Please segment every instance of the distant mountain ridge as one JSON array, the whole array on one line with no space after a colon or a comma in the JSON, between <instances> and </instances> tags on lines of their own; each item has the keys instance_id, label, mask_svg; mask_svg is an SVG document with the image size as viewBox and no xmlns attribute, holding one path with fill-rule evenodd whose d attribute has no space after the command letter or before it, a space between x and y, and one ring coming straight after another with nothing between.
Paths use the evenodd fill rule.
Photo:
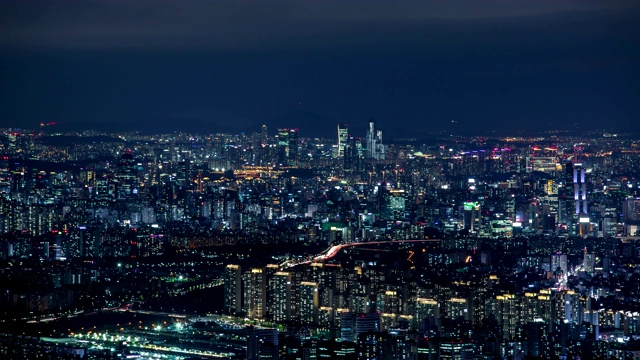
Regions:
<instances>
[{"instance_id":1,"label":"distant mountain ridge","mask_svg":"<svg viewBox=\"0 0 640 360\"><path fill-rule=\"evenodd\" d=\"M142 123L129 123L79 122L59 123L44 130L49 133L61 133L91 130L108 133L131 132L139 132L147 134L183 132L202 133L238 133L243 132L247 133L260 132L262 124L267 126L270 135L275 135L279 128L295 128L299 129L301 137L308 137L331 138L337 136L337 121L327 116L300 110L295 110L278 116L255 121L254 125L239 127L231 123L220 124L216 122L196 119L182 118L153 119L151 127ZM356 136L361 136L359 132ZM364 131L364 125L361 130Z\"/></svg>"},{"instance_id":2,"label":"distant mountain ridge","mask_svg":"<svg viewBox=\"0 0 640 360\"><path fill-rule=\"evenodd\" d=\"M230 120L220 122L189 118L172 118L154 119L132 122L59 122L55 125L48 126L40 129L47 133L68 133L94 130L98 132L110 134L129 132L139 132L143 134L168 134L177 132L196 133L200 134L221 133L237 134L243 132L247 134L260 133L262 125L267 125L268 131L271 136L276 135L279 128L298 128L300 137L337 139L337 125L347 123L350 135L365 138L369 118L355 119L336 119L326 115L311 112L300 109L296 109L280 115L253 121L253 125L247 125L248 121L237 123ZM391 122L387 119L377 123L377 127L383 131L383 143L391 143L395 141L399 141L427 139L451 134L465 136L511 136L515 135L534 136L541 136L550 135L544 129L512 131L506 128L498 129L480 129L464 126L453 127L448 122L424 121L422 126L407 128L399 126L402 122ZM568 129L560 132L566 135L571 134L588 134L594 131L579 131L575 129ZM39 129L39 125L15 127L26 129ZM628 129L618 129L617 131L637 133Z\"/></svg>"},{"instance_id":3,"label":"distant mountain ridge","mask_svg":"<svg viewBox=\"0 0 640 360\"><path fill-rule=\"evenodd\" d=\"M181 132L206 133L227 132L236 132L237 129L217 124L217 123L185 118L179 119L168 119L156 119L152 121L153 126L145 125L141 123L118 123L88 122L84 123L78 122L60 123L46 129L49 132L58 132L60 133L91 130L108 133L131 132L139 132L147 134L151 134Z\"/></svg>"},{"instance_id":4,"label":"distant mountain ridge","mask_svg":"<svg viewBox=\"0 0 640 360\"><path fill-rule=\"evenodd\" d=\"M236 126L232 123L219 124L218 122L187 118L175 118L155 119L150 122L154 125L149 127L145 122L126 123L122 122L107 123L101 122L79 122L59 123L44 130L49 133L62 133L92 130L107 133L138 132L145 134L152 134L182 132L193 133L239 133L243 132L249 134L261 131L261 126L266 125L271 136L276 135L279 128L298 128L300 137L321 138L329 139L337 137L337 125L347 123L349 130L349 135L365 138L369 119L345 119L337 120L328 116L298 109L283 114L256 121L250 126ZM378 122L378 128L382 130L384 142L399 138L423 137L428 136L428 132L434 130L431 126L421 129L408 129L399 127L387 128Z\"/></svg>"}]
</instances>

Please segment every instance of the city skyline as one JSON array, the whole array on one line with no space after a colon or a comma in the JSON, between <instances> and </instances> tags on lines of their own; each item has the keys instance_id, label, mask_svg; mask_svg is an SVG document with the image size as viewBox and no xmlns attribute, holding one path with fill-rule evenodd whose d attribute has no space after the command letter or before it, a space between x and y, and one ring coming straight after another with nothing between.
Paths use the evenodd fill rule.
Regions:
<instances>
[{"instance_id":1,"label":"city skyline","mask_svg":"<svg viewBox=\"0 0 640 360\"><path fill-rule=\"evenodd\" d=\"M636 1L416 0L134 0L0 1L0 224L0 359L196 359L213 358L261 360L433 360L640 359L640 110L638 98L640 4Z\"/></svg>"},{"instance_id":2,"label":"city skyline","mask_svg":"<svg viewBox=\"0 0 640 360\"><path fill-rule=\"evenodd\" d=\"M180 360L185 354L240 359L298 359L339 358L350 359L420 359L540 357L623 358L640 350L639 284L640 192L638 136L604 133L581 136L557 132L536 136L452 136L448 133L435 134L430 142L388 141L386 133L373 119L362 133L344 124L330 126L332 138L299 137L298 128L255 128L251 133L163 133L63 131L56 125L43 124L36 129L0 129L0 354L13 358L32 358L52 352L64 359L84 354L95 360L128 355L150 358L152 354Z\"/></svg>"}]
</instances>

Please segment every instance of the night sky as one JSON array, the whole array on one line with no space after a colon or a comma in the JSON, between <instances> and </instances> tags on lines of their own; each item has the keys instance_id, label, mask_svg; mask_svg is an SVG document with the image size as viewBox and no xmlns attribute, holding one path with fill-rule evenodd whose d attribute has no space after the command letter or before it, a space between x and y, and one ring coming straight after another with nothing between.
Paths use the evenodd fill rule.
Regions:
<instances>
[{"instance_id":1,"label":"night sky","mask_svg":"<svg viewBox=\"0 0 640 360\"><path fill-rule=\"evenodd\" d=\"M491 0L483 1L431 0L409 1L347 0L290 0L166 1L160 0L0 1L0 126L36 127L40 122L77 123L121 123L152 127L155 122L193 120L211 122L232 130L257 127L261 122L296 112L311 115L308 119L326 118L332 128L338 121L360 126L373 116L383 128L449 129L454 119L460 128L474 131L602 128L640 130L640 1Z\"/></svg>"}]
</instances>

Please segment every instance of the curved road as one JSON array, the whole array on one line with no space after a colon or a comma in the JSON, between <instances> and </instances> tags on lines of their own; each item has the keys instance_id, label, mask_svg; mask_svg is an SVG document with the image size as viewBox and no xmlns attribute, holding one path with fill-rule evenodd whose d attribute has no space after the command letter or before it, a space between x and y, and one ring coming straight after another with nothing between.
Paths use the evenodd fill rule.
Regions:
<instances>
[{"instance_id":1,"label":"curved road","mask_svg":"<svg viewBox=\"0 0 640 360\"><path fill-rule=\"evenodd\" d=\"M378 241L365 242L351 243L336 245L331 246L319 254L310 259L300 260L290 260L286 261L280 265L283 268L288 268L303 264L308 264L310 263L323 261L329 259L333 257L343 249L347 247L350 247L366 245L385 244L400 243L407 243L411 242L415 243L426 242L438 242L442 240L438 239L408 239L406 240Z\"/></svg>"}]
</instances>

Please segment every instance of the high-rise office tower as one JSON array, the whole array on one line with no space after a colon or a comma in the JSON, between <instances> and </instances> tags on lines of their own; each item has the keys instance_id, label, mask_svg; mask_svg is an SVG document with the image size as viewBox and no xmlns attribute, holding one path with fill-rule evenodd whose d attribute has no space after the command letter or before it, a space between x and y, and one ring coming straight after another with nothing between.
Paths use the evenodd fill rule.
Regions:
<instances>
[{"instance_id":1,"label":"high-rise office tower","mask_svg":"<svg viewBox=\"0 0 640 360\"><path fill-rule=\"evenodd\" d=\"M575 204L575 212L574 219L576 219L576 232L580 235L586 235L590 230L590 221L588 213L587 200L587 192L586 185L585 170L581 163L575 163L573 167L574 200Z\"/></svg>"},{"instance_id":2,"label":"high-rise office tower","mask_svg":"<svg viewBox=\"0 0 640 360\"><path fill-rule=\"evenodd\" d=\"M375 154L376 137L375 134L376 134L375 127L375 122L374 120L370 120L368 126L368 128L366 136L366 150L367 158L374 158Z\"/></svg>"},{"instance_id":3,"label":"high-rise office tower","mask_svg":"<svg viewBox=\"0 0 640 360\"><path fill-rule=\"evenodd\" d=\"M585 179L585 170L580 163L576 163L578 164L574 164L573 171L574 194L575 206L575 213L578 215L583 214L587 214L586 182Z\"/></svg>"},{"instance_id":4,"label":"high-rise office tower","mask_svg":"<svg viewBox=\"0 0 640 360\"><path fill-rule=\"evenodd\" d=\"M558 223L570 233L585 235L590 229L590 222L587 203L587 186L585 169L582 163L574 163L570 162L565 164L564 169L564 176L562 190L559 195Z\"/></svg>"},{"instance_id":5,"label":"high-rise office tower","mask_svg":"<svg viewBox=\"0 0 640 360\"><path fill-rule=\"evenodd\" d=\"M382 142L382 134L383 134L382 130L377 130L376 133L376 159L379 160L383 160L386 158L385 147Z\"/></svg>"},{"instance_id":6,"label":"high-rise office tower","mask_svg":"<svg viewBox=\"0 0 640 360\"><path fill-rule=\"evenodd\" d=\"M340 158L345 156L345 148L347 144L349 138L347 124L338 124L337 128L338 142L337 150L335 154L334 153L335 157Z\"/></svg>"},{"instance_id":7,"label":"high-rise office tower","mask_svg":"<svg viewBox=\"0 0 640 360\"><path fill-rule=\"evenodd\" d=\"M385 148L382 142L382 130L376 129L375 119L370 120L366 136L366 157L370 159L380 160L384 160L386 156L385 153Z\"/></svg>"},{"instance_id":8,"label":"high-rise office tower","mask_svg":"<svg viewBox=\"0 0 640 360\"><path fill-rule=\"evenodd\" d=\"M344 170L348 172L356 172L360 170L361 166L361 162L362 142L361 138L349 136L346 141L344 148Z\"/></svg>"},{"instance_id":9,"label":"high-rise office tower","mask_svg":"<svg viewBox=\"0 0 640 360\"><path fill-rule=\"evenodd\" d=\"M298 164L299 156L298 129L289 129L289 137L288 141L289 147L289 155L288 160L290 166L294 166Z\"/></svg>"},{"instance_id":10,"label":"high-rise office tower","mask_svg":"<svg viewBox=\"0 0 640 360\"><path fill-rule=\"evenodd\" d=\"M573 186L573 165L571 162L564 164L564 171L560 173L560 181L561 187L559 188L558 199L558 222L561 227L569 231L572 226L574 201Z\"/></svg>"},{"instance_id":11,"label":"high-rise office tower","mask_svg":"<svg viewBox=\"0 0 640 360\"><path fill-rule=\"evenodd\" d=\"M278 130L278 164L288 166L293 166L297 165L299 152L298 147L298 129L293 129L283 128Z\"/></svg>"},{"instance_id":12,"label":"high-rise office tower","mask_svg":"<svg viewBox=\"0 0 640 360\"><path fill-rule=\"evenodd\" d=\"M281 165L288 165L289 149L289 142L288 138L289 134L289 129L284 128L282 129L278 129L278 140L277 144L278 156L278 163Z\"/></svg>"},{"instance_id":13,"label":"high-rise office tower","mask_svg":"<svg viewBox=\"0 0 640 360\"><path fill-rule=\"evenodd\" d=\"M116 177L117 181L117 195L118 199L123 199L138 191L137 190L136 168L135 167L136 163L131 150L125 150L119 160L118 164Z\"/></svg>"},{"instance_id":14,"label":"high-rise office tower","mask_svg":"<svg viewBox=\"0 0 640 360\"><path fill-rule=\"evenodd\" d=\"M267 144L268 140L268 130L267 125L262 125L261 127L261 131L260 140L262 144Z\"/></svg>"},{"instance_id":15,"label":"high-rise office tower","mask_svg":"<svg viewBox=\"0 0 640 360\"><path fill-rule=\"evenodd\" d=\"M185 157L183 160L178 162L178 169L176 176L176 182L181 186L185 187L189 187L191 179L191 166L189 158Z\"/></svg>"}]
</instances>

